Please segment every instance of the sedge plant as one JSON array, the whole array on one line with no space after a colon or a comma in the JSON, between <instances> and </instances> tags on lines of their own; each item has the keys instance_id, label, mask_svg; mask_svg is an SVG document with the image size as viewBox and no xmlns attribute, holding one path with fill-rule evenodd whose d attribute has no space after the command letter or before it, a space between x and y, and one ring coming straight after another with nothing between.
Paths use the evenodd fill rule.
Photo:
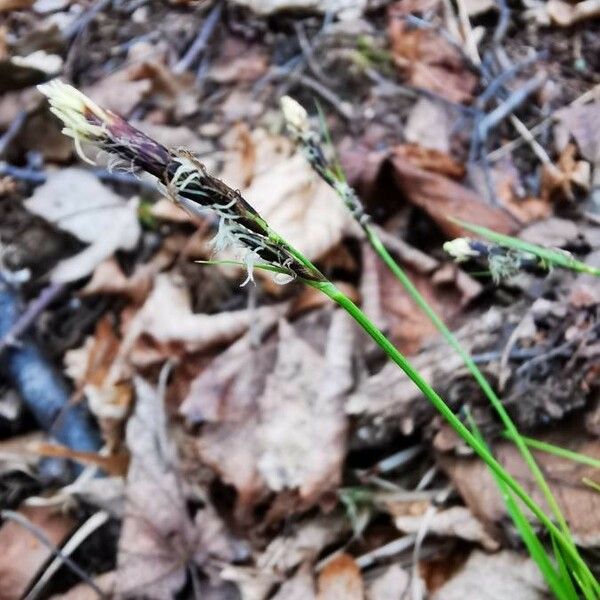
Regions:
<instances>
[{"instance_id":1,"label":"sedge plant","mask_svg":"<svg viewBox=\"0 0 600 600\"><path fill-rule=\"evenodd\" d=\"M469 238L458 238L444 244L444 250L458 262L462 262L472 259L487 262L492 276L496 279L513 275L522 270L527 270L532 266L540 269L547 270L556 267L600 277L600 269L584 263L576 259L568 252L561 249L543 247L511 236L499 233L485 227L452 218L451 220L465 229L485 239L488 243ZM508 267L503 267L502 263L509 263Z\"/></svg>"},{"instance_id":2,"label":"sedge plant","mask_svg":"<svg viewBox=\"0 0 600 600\"><path fill-rule=\"evenodd\" d=\"M116 114L100 107L76 89L55 79L39 88L48 98L52 111L64 124L63 132L74 139L77 149L82 152L81 141L88 142L122 161L132 170L144 171L155 177L158 187L175 202L195 215L210 210L218 216L219 224L215 242L215 248L233 248L247 268L247 280L252 280L253 268L258 267L273 271L278 278L297 279L320 291L344 309L380 347L391 360L401 368L436 409L484 462L514 502L518 499L530 510L549 533L584 596L590 599L600 598L600 586L577 550L563 524L557 525L495 458L481 437L466 426L409 361L348 297L321 273L313 263L270 227L266 220L237 192L209 173L201 162L190 152L169 149L142 133ZM557 597L571 600L565 586Z\"/></svg>"},{"instance_id":3,"label":"sedge plant","mask_svg":"<svg viewBox=\"0 0 600 600\"><path fill-rule=\"evenodd\" d=\"M431 321L448 343L459 356L495 409L507 430L508 436L517 446L543 494L565 536L571 540L571 546L575 548L567 523L543 475L531 453L525 440L520 434L489 382L470 355L419 291L406 273L390 254L378 235L377 230L354 189L349 185L344 173L334 156L326 152L325 145L331 150L331 142L322 118L320 130L312 128L306 110L293 98L286 96L281 99L281 106L288 130L313 169L337 193L361 228L371 246L407 291L413 300ZM528 548L544 574L549 585L558 597L573 598L571 580L561 582L551 565L538 539L524 514L500 478L495 477L508 509ZM485 441L478 430L472 428L473 435L484 445ZM535 255L529 254L527 258L537 267L540 261ZM521 264L525 262L525 255L520 253ZM560 556L556 560L560 567Z\"/></svg>"}]
</instances>

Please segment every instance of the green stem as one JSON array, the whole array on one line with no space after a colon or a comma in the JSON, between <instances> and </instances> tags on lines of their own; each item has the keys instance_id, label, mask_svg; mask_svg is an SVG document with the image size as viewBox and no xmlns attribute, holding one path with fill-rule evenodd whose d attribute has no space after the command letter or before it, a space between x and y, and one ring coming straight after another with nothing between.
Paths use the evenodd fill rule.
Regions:
<instances>
[{"instance_id":1,"label":"green stem","mask_svg":"<svg viewBox=\"0 0 600 600\"><path fill-rule=\"evenodd\" d=\"M523 441L530 447L540 451L595 468L596 469L600 469L600 460L547 442L524 436L520 436ZM504 431L503 436L508 439L512 439L511 433L505 432Z\"/></svg>"},{"instance_id":2,"label":"green stem","mask_svg":"<svg viewBox=\"0 0 600 600\"><path fill-rule=\"evenodd\" d=\"M459 355L489 400L501 419L510 437L514 441L535 479L564 534L571 540L570 531L565 519L542 473L527 446L523 441L516 427L496 394L486 378L471 357L463 348L461 344L423 297L407 275L400 267L389 253L371 225L366 225L364 229L370 243L388 267L406 289L414 301L432 322L448 343Z\"/></svg>"},{"instance_id":3,"label":"green stem","mask_svg":"<svg viewBox=\"0 0 600 600\"><path fill-rule=\"evenodd\" d=\"M496 460L484 444L480 442L452 411L446 403L409 362L355 304L329 281L321 282L307 282L330 298L350 314L354 319L372 338L384 351L392 361L398 365L444 417L453 428L475 451L495 475L505 482L510 489L544 525L549 532L559 540L565 552L570 558L577 565L588 581L594 585L595 589L600 590L600 586L595 580L588 567L579 555L570 537L565 535L530 497L524 489Z\"/></svg>"}]
</instances>

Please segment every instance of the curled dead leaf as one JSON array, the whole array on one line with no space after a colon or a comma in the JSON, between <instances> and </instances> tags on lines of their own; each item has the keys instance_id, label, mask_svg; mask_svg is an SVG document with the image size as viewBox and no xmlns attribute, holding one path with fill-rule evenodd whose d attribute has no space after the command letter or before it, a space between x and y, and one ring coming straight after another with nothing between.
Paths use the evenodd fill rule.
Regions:
<instances>
[{"instance_id":1,"label":"curled dead leaf","mask_svg":"<svg viewBox=\"0 0 600 600\"><path fill-rule=\"evenodd\" d=\"M391 43L391 50L396 64L411 85L433 92L453 102L468 102L472 97L478 78L466 65L462 56L453 46L433 29L419 28L410 28L402 14L398 14L396 6L402 3L393 4L389 12L388 33Z\"/></svg>"},{"instance_id":2,"label":"curled dead leaf","mask_svg":"<svg viewBox=\"0 0 600 600\"><path fill-rule=\"evenodd\" d=\"M397 185L409 201L425 211L450 238L459 237L467 234L463 229L448 220L448 217L452 217L481 225L502 233L511 234L516 230L516 224L504 211L486 204L474 191L439 173L425 169L421 158L415 159L415 153L410 147L398 146L394 150L391 160L394 170L394 177Z\"/></svg>"}]
</instances>

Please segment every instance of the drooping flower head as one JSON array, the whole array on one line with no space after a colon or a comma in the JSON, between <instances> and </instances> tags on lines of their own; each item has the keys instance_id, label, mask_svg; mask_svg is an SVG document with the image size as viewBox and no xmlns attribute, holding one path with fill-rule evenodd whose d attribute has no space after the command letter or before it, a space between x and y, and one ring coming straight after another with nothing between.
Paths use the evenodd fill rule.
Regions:
<instances>
[{"instance_id":1,"label":"drooping flower head","mask_svg":"<svg viewBox=\"0 0 600 600\"><path fill-rule=\"evenodd\" d=\"M288 131L313 169L329 186L333 188L362 227L370 221L369 217L355 191L348 183L340 167L327 154L324 150L324 141L322 133L316 129L312 128L307 112L301 104L289 96L283 96L280 100L280 105Z\"/></svg>"},{"instance_id":2,"label":"drooping flower head","mask_svg":"<svg viewBox=\"0 0 600 600\"><path fill-rule=\"evenodd\" d=\"M248 268L248 280L252 280L252 267L259 259L286 273L311 280L320 280L324 277L307 261L300 260L297 253L279 236L271 230L266 222L238 191L231 188L222 181L208 173L201 161L190 152L180 149L172 150L165 147L132 126L124 119L111 111L100 107L75 88L58 80L37 87L41 92L48 97L52 111L64 124L63 132L75 140L76 148L84 160L91 162L82 152L81 141L89 142L102 150L127 162L132 170L142 170L156 177L160 189L189 212L198 214L208 209L218 214L219 223L215 246L219 249L229 246L242 251L242 258Z\"/></svg>"}]
</instances>

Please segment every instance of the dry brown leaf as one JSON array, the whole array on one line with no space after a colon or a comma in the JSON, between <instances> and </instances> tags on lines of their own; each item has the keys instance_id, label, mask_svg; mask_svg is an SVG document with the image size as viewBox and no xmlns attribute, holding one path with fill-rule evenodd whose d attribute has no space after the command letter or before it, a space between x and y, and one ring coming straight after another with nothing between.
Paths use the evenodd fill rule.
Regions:
<instances>
[{"instance_id":1,"label":"dry brown leaf","mask_svg":"<svg viewBox=\"0 0 600 600\"><path fill-rule=\"evenodd\" d=\"M15 10L29 9L33 4L33 0L0 0L0 13Z\"/></svg>"},{"instance_id":2,"label":"dry brown leaf","mask_svg":"<svg viewBox=\"0 0 600 600\"><path fill-rule=\"evenodd\" d=\"M271 490L278 492L286 490L296 497L299 506L310 506L339 481L341 465L344 459L346 422L343 412L343 395L351 384L349 354L333 350L335 344L351 349L353 345L335 341L348 335L348 321L340 314L335 314L331 324L326 359L301 338L289 324L280 321L278 340L269 338L256 347L258 338L251 334L240 340L213 362L192 384L190 393L180 409L189 419L208 421L198 441L200 458L238 491L238 517L242 519L249 514L248 510Z\"/></svg>"},{"instance_id":3,"label":"dry brown leaf","mask_svg":"<svg viewBox=\"0 0 600 600\"><path fill-rule=\"evenodd\" d=\"M381 574L371 581L367 583L366 592L366 600L402 600L408 589L410 578L407 572L398 565L394 564L389 567Z\"/></svg>"},{"instance_id":4,"label":"dry brown leaf","mask_svg":"<svg viewBox=\"0 0 600 600\"><path fill-rule=\"evenodd\" d=\"M450 537L455 537L481 544L487 551L493 551L499 549L499 543L485 529L482 523L474 517L467 507L456 506L435 513L431 519L423 515L400 515L395 518L395 524L398 529L406 533L418 533L422 528L424 519L428 520L426 530L427 534Z\"/></svg>"},{"instance_id":5,"label":"dry brown leaf","mask_svg":"<svg viewBox=\"0 0 600 600\"><path fill-rule=\"evenodd\" d=\"M487 204L472 190L440 174L416 165L413 150L404 146L399 146L394 150L392 161L396 183L408 200L428 213L449 238L468 235L463 229L447 220L450 216L490 228L502 233L509 234L516 230L516 223L501 210ZM423 161L419 159L422 166Z\"/></svg>"},{"instance_id":6,"label":"dry brown leaf","mask_svg":"<svg viewBox=\"0 0 600 600\"><path fill-rule=\"evenodd\" d=\"M578 104L566 107L556 111L555 116L556 121L555 134L559 151L563 151L571 135L576 142L582 157L593 164L600 164L600 101L587 104Z\"/></svg>"},{"instance_id":7,"label":"dry brown leaf","mask_svg":"<svg viewBox=\"0 0 600 600\"><path fill-rule=\"evenodd\" d=\"M548 0L545 9L554 23L563 27L568 27L580 21L600 16L600 0L586 0L575 3L570 3L563 0Z\"/></svg>"},{"instance_id":8,"label":"dry brown leaf","mask_svg":"<svg viewBox=\"0 0 600 600\"><path fill-rule=\"evenodd\" d=\"M153 290L142 307L128 325L121 350L121 355L127 355L138 338L143 334L148 335L161 344L178 343L183 345L187 351L197 351L218 344L225 344L232 341L244 333L254 323L273 322L286 311L286 305L280 305L212 314L196 314L192 312L190 294L183 280L173 273L169 274L164 273L156 276Z\"/></svg>"},{"instance_id":9,"label":"dry brown leaf","mask_svg":"<svg viewBox=\"0 0 600 600\"><path fill-rule=\"evenodd\" d=\"M140 595L159 600L172 596L179 591L185 582L186 564L193 554L190 537L193 530L177 478L175 451L167 436L164 410L156 391L141 379L136 384L137 399L134 413L127 424L127 444L131 454L131 461L127 478L126 497L126 511L119 542L116 593Z\"/></svg>"},{"instance_id":10,"label":"dry brown leaf","mask_svg":"<svg viewBox=\"0 0 600 600\"><path fill-rule=\"evenodd\" d=\"M544 581L537 565L530 559L520 554L506 550L490 555L485 554L480 551L476 550L471 555L460 571L432 595L432 600L505 600L511 598L522 600L543 600L548 597Z\"/></svg>"},{"instance_id":11,"label":"dry brown leaf","mask_svg":"<svg viewBox=\"0 0 600 600\"><path fill-rule=\"evenodd\" d=\"M437 102L425 97L421 97L410 110L404 132L406 141L424 148L436 150L447 154L450 149L450 140L452 124L451 115L447 109L441 102Z\"/></svg>"},{"instance_id":12,"label":"dry brown leaf","mask_svg":"<svg viewBox=\"0 0 600 600\"><path fill-rule=\"evenodd\" d=\"M98 600L98 593L85 582L83 582L74 586L66 592L51 596L48 600ZM114 593L116 574L114 570L92 578L95 584L109 597Z\"/></svg>"},{"instance_id":13,"label":"dry brown leaf","mask_svg":"<svg viewBox=\"0 0 600 600\"><path fill-rule=\"evenodd\" d=\"M468 102L472 97L478 78L467 67L460 53L446 40L433 29L417 28L410 29L402 15L397 13L396 4L389 10L388 33L391 43L391 50L396 64L411 85L436 93L453 102Z\"/></svg>"},{"instance_id":14,"label":"dry brown leaf","mask_svg":"<svg viewBox=\"0 0 600 600\"><path fill-rule=\"evenodd\" d=\"M600 495L581 482L584 477L594 479L596 471L592 468L545 453L536 453L535 456L556 498L577 543L585 547L594 547L600 543ZM496 523L506 516L505 505L486 466L477 459L462 459L443 455L440 462L456 486L463 499L472 512L485 523ZM546 506L545 501L515 446L508 443L503 443L496 446L495 455L507 470L526 490L533 500L542 506ZM600 459L600 443L596 441L583 441L579 431L574 436L572 431L570 436L566 433L558 437L536 436L542 440L571 449L594 458Z\"/></svg>"},{"instance_id":15,"label":"dry brown leaf","mask_svg":"<svg viewBox=\"0 0 600 600\"><path fill-rule=\"evenodd\" d=\"M310 565L304 563L290 579L286 580L271 600L315 600L315 586Z\"/></svg>"},{"instance_id":16,"label":"dry brown leaf","mask_svg":"<svg viewBox=\"0 0 600 600\"><path fill-rule=\"evenodd\" d=\"M2 551L0 555L0 599L5 600L18 600L22 598L38 571L52 555L51 550L31 533L21 525L11 520L6 520L0 529L0 547ZM49 507L21 507L18 512L27 519L49 539L51 543L58 546L74 530L76 523L72 518Z\"/></svg>"},{"instance_id":17,"label":"dry brown leaf","mask_svg":"<svg viewBox=\"0 0 600 600\"><path fill-rule=\"evenodd\" d=\"M526 196L524 187L521 181L521 174L510 158L507 157L495 163L493 167L486 173L485 169L478 165L469 165L469 177L476 190L483 198L488 197L489 193L488 174L491 180L496 197L515 219L521 223L527 223L549 217L552 211L552 205L544 199Z\"/></svg>"},{"instance_id":18,"label":"dry brown leaf","mask_svg":"<svg viewBox=\"0 0 600 600\"><path fill-rule=\"evenodd\" d=\"M146 298L152 287L152 283L153 271L157 271L158 269L147 268L149 265L142 265L138 267L130 277L126 277L115 258L111 258L99 264L94 271L91 279L80 292L84 296L99 294L117 294L130 298L136 305Z\"/></svg>"},{"instance_id":19,"label":"dry brown leaf","mask_svg":"<svg viewBox=\"0 0 600 600\"><path fill-rule=\"evenodd\" d=\"M244 196L261 214L278 233L312 260L320 257L338 244L345 233L357 230L347 210L334 191L315 174L302 154L296 151L290 141L280 136L274 136L261 129L253 131L249 136L241 129L229 144L232 150L226 159L222 177L231 187L241 189Z\"/></svg>"},{"instance_id":20,"label":"dry brown leaf","mask_svg":"<svg viewBox=\"0 0 600 600\"><path fill-rule=\"evenodd\" d=\"M66 372L75 382L75 398L86 396L90 410L96 416L104 441L113 456L106 457L114 460L123 455L122 448L123 429L122 424L130 411L133 393L131 384L129 380L131 375L130 369L121 361L115 364L120 346L120 340L116 335L110 315L105 315L97 324L94 334L86 339L82 347L66 352L65 359Z\"/></svg>"},{"instance_id":21,"label":"dry brown leaf","mask_svg":"<svg viewBox=\"0 0 600 600\"><path fill-rule=\"evenodd\" d=\"M363 283L361 289L363 305L371 316L388 331L395 344L406 354L415 354L427 339L436 334L436 328L417 306L405 289L381 261L376 260L363 262ZM420 273L410 268L406 269L407 273L420 292L445 321L450 321L458 315L463 307L481 291L481 286L454 266L447 263L431 274ZM373 281L367 286L365 279L374 275Z\"/></svg>"},{"instance_id":22,"label":"dry brown leaf","mask_svg":"<svg viewBox=\"0 0 600 600\"><path fill-rule=\"evenodd\" d=\"M72 140L63 134L57 120L48 111L39 111L29 115L24 125L11 144L12 148L11 152L16 155L20 155L30 152L39 152L47 162L65 163L71 160L74 151Z\"/></svg>"},{"instance_id":23,"label":"dry brown leaf","mask_svg":"<svg viewBox=\"0 0 600 600\"><path fill-rule=\"evenodd\" d=\"M221 45L219 56L212 64L207 74L208 78L220 83L249 82L255 81L265 74L269 66L270 58L263 45L245 42L240 36L228 37Z\"/></svg>"},{"instance_id":24,"label":"dry brown leaf","mask_svg":"<svg viewBox=\"0 0 600 600\"><path fill-rule=\"evenodd\" d=\"M343 395L352 383L350 376L351 358L341 350L352 346L344 343L348 326L345 315L339 312L334 315L330 330L325 369L322 357L297 335L291 326L282 320L279 325L280 338L277 359L272 373L268 376L260 403L262 417L258 432L259 446L262 452L257 467L271 490L298 489L302 500L310 505L326 490L335 488L341 480L341 468L345 454L346 423L343 408Z\"/></svg>"},{"instance_id":25,"label":"dry brown leaf","mask_svg":"<svg viewBox=\"0 0 600 600\"><path fill-rule=\"evenodd\" d=\"M445 152L415 144L403 144L398 146L394 150L394 154L398 159L407 161L413 166L417 168L429 171L455 179L459 179L463 178L466 172L465 167Z\"/></svg>"},{"instance_id":26,"label":"dry brown leaf","mask_svg":"<svg viewBox=\"0 0 600 600\"><path fill-rule=\"evenodd\" d=\"M119 249L130 250L137 244L141 231L137 215L137 200L127 202L98 181L94 175L81 169L69 168L50 174L48 180L36 189L32 197L24 202L28 210L54 224L62 230L70 233L89 245L86 249L72 257L62 261L52 270L51 277L54 282L70 282L89 275L100 263ZM82 204L82 197L87 200Z\"/></svg>"},{"instance_id":27,"label":"dry brown leaf","mask_svg":"<svg viewBox=\"0 0 600 600\"><path fill-rule=\"evenodd\" d=\"M558 248L567 246L577 241L578 237L581 233L579 228L573 221L557 217L552 217L532 224L526 227L519 232L519 238L529 243L545 246Z\"/></svg>"},{"instance_id":28,"label":"dry brown leaf","mask_svg":"<svg viewBox=\"0 0 600 600\"><path fill-rule=\"evenodd\" d=\"M125 117L127 117L142 99L150 92L152 85L151 81L147 79L134 80L132 76L132 69L129 67L114 72L90 86L85 87L82 91L88 96L97 104L102 107L113 111Z\"/></svg>"},{"instance_id":29,"label":"dry brown leaf","mask_svg":"<svg viewBox=\"0 0 600 600\"><path fill-rule=\"evenodd\" d=\"M342 553L330 560L319 574L318 581L318 589L317 600L338 600L342 598L346 600L363 600L364 596L364 592L362 576L359 568L355 560L350 555Z\"/></svg>"},{"instance_id":30,"label":"dry brown leaf","mask_svg":"<svg viewBox=\"0 0 600 600\"><path fill-rule=\"evenodd\" d=\"M117 593L125 595L131 594L159 600L172 597L185 584L187 564L194 562L204 564L212 558L228 562L236 558L235 548L219 518L212 508L206 507L197 514L194 523L190 518L178 473L176 450L168 435L165 412L156 390L139 378L136 382L137 400L135 410L127 425L127 444L131 454L131 461L127 478L126 507L119 545L116 585Z\"/></svg>"},{"instance_id":31,"label":"dry brown leaf","mask_svg":"<svg viewBox=\"0 0 600 600\"><path fill-rule=\"evenodd\" d=\"M579 161L575 159L576 149L573 144L568 144L561 153L557 166L553 164L543 164L542 171L541 190L543 198L549 201L554 200L565 200L574 201L576 190L589 191L591 182L591 165L586 161Z\"/></svg>"},{"instance_id":32,"label":"dry brown leaf","mask_svg":"<svg viewBox=\"0 0 600 600\"><path fill-rule=\"evenodd\" d=\"M316 559L325 547L335 542L349 530L349 523L338 515L320 515L296 525L294 530L284 535L279 536L272 540L265 550L256 558L256 563L261 572L270 571L274 577L282 579L293 569L303 563L311 563Z\"/></svg>"}]
</instances>

